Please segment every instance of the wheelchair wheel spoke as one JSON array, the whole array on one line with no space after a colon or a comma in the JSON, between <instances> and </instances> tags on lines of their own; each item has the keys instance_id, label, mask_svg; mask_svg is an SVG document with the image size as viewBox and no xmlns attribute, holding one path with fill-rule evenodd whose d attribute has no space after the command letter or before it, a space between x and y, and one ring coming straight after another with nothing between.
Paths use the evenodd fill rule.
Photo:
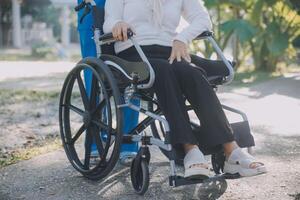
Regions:
<instances>
[{"instance_id":1,"label":"wheelchair wheel spoke","mask_svg":"<svg viewBox=\"0 0 300 200\"><path fill-rule=\"evenodd\" d=\"M108 125L107 125L104 123L100 121L92 120L92 123L96 125L98 127L103 130L104 129L106 131L110 130L109 129Z\"/></svg>"},{"instance_id":2,"label":"wheelchair wheel spoke","mask_svg":"<svg viewBox=\"0 0 300 200\"><path fill-rule=\"evenodd\" d=\"M85 115L84 114L84 111L70 104L69 106L68 104L69 109L70 109L81 116Z\"/></svg>"},{"instance_id":3,"label":"wheelchair wheel spoke","mask_svg":"<svg viewBox=\"0 0 300 200\"><path fill-rule=\"evenodd\" d=\"M84 168L88 170L89 169L91 154L92 138L90 131L90 129L87 129L86 134L85 149L84 165Z\"/></svg>"},{"instance_id":4,"label":"wheelchair wheel spoke","mask_svg":"<svg viewBox=\"0 0 300 200\"><path fill-rule=\"evenodd\" d=\"M84 106L85 110L88 110L89 108L89 102L88 98L83 82L81 77L79 73L77 76L77 80L79 87L80 92Z\"/></svg>"},{"instance_id":5,"label":"wheelchair wheel spoke","mask_svg":"<svg viewBox=\"0 0 300 200\"><path fill-rule=\"evenodd\" d=\"M71 140L69 144L72 144L73 145L78 139L86 129L84 123L79 129L75 135Z\"/></svg>"},{"instance_id":6,"label":"wheelchair wheel spoke","mask_svg":"<svg viewBox=\"0 0 300 200\"><path fill-rule=\"evenodd\" d=\"M108 132L112 134L113 135L117 134L116 133L116 130L112 128L111 128L107 125L100 121L92 120L92 123L99 127L102 131L103 131L103 130Z\"/></svg>"},{"instance_id":7,"label":"wheelchair wheel spoke","mask_svg":"<svg viewBox=\"0 0 300 200\"><path fill-rule=\"evenodd\" d=\"M104 153L104 149L101 137L100 136L99 131L93 131L93 137L97 147L98 152L102 161L104 158L103 156L105 152Z\"/></svg>"},{"instance_id":8,"label":"wheelchair wheel spoke","mask_svg":"<svg viewBox=\"0 0 300 200\"><path fill-rule=\"evenodd\" d=\"M91 101L90 101L92 109L97 103L97 95L98 97L97 93L97 89L98 87L96 78L93 76L92 77L91 93Z\"/></svg>"},{"instance_id":9,"label":"wheelchair wheel spoke","mask_svg":"<svg viewBox=\"0 0 300 200\"><path fill-rule=\"evenodd\" d=\"M100 115L103 108L106 102L106 99L104 99L97 105L96 109L95 109L91 112L93 116L95 113L96 115Z\"/></svg>"}]
</instances>

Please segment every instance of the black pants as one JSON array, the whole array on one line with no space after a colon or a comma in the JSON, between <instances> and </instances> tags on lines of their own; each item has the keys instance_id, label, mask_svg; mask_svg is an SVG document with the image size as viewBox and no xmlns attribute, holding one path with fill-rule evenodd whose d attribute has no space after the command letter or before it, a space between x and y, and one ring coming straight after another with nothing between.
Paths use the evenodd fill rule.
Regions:
<instances>
[{"instance_id":1,"label":"black pants","mask_svg":"<svg viewBox=\"0 0 300 200\"><path fill-rule=\"evenodd\" d=\"M157 96L160 108L161 108L170 126L171 132L171 143L176 147L183 146L180 144L195 144L199 145L200 149L212 149L223 144L234 140L231 128L214 90L213 89L208 82L202 70L198 69L184 61L179 62L175 61L170 65L168 61L171 51L171 47L167 47L155 45L141 47L155 71L155 81L153 87L153 89ZM197 132L193 131L189 122L189 118L184 101L183 95L185 96L191 105L200 121L201 125L201 130ZM130 61L140 61L140 57L134 47L132 47L119 53L117 56Z\"/></svg>"}]
</instances>

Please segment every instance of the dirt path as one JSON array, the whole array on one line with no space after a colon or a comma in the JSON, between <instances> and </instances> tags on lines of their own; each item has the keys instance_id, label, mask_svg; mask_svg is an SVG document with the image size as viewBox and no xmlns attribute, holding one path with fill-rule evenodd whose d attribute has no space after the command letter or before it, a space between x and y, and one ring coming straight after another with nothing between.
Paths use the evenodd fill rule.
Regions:
<instances>
[{"instance_id":1,"label":"dirt path","mask_svg":"<svg viewBox=\"0 0 300 200\"><path fill-rule=\"evenodd\" d=\"M289 200L300 199L300 81L300 74L293 75L272 80L255 85L250 88L224 88L220 90L219 97L223 103L245 111L248 116L257 145L256 150L257 158L264 161L269 169L269 173L261 176L227 181L227 190L220 199L230 199L257 200L272 199ZM131 187L129 177L129 169L117 165L114 171L106 178L99 182L92 182L83 178L70 166L62 149L49 153L0 169L0 200L15 199L26 199L30 200L47 199L59 200L76 199L200 199L204 189L200 185L175 188L169 188L167 179L168 165L167 161L157 149L153 147L151 167L151 181L149 190L143 198L135 195ZM7 150L23 145L26 140L25 134L40 138L49 135L58 134L57 119L57 92L64 75L60 74L48 79L42 78L26 79L27 83L23 78L12 79L0 82L0 91L8 89L6 99L12 98L7 101L1 98L0 111L0 148ZM48 93L29 94L30 98L26 99L26 88L34 87L39 91L47 89ZM22 88L24 93L11 95L12 84L17 88ZM234 116L230 116L230 120L236 120ZM35 87L40 84L48 87Z\"/></svg>"},{"instance_id":2,"label":"dirt path","mask_svg":"<svg viewBox=\"0 0 300 200\"><path fill-rule=\"evenodd\" d=\"M1 160L1 156L6 156L18 149L38 144L48 138L58 136L58 123L57 119L58 107L58 98L61 87L66 74L75 64L71 62L2 62L0 64L0 117L0 162Z\"/></svg>"}]
</instances>

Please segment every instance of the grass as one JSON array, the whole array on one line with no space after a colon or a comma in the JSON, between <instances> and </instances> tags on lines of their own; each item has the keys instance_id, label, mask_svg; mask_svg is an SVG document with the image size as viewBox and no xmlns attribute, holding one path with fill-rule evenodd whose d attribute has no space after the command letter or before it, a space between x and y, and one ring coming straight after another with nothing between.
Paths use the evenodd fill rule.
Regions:
<instances>
[{"instance_id":1,"label":"grass","mask_svg":"<svg viewBox=\"0 0 300 200\"><path fill-rule=\"evenodd\" d=\"M1 147L0 150L0 168L16 163L22 160L27 160L39 155L53 151L61 147L61 142L60 138L56 137L49 136L44 140L40 140L36 141L31 145L24 148L20 148L9 153L5 153L1 152ZM6 105L16 104L24 102L36 102L53 101L54 99L58 99L59 93L54 91L49 92L29 90L14 90L0 89L0 104L2 108ZM2 113L0 109L0 118ZM76 95L79 96L79 94Z\"/></svg>"},{"instance_id":2,"label":"grass","mask_svg":"<svg viewBox=\"0 0 300 200\"><path fill-rule=\"evenodd\" d=\"M0 90L0 101L1 105L7 104L8 103L10 104L19 103L23 101L28 101L35 102L48 100L53 99L55 99L59 97L59 92L46 92L42 91L26 90L13 90L4 89Z\"/></svg>"},{"instance_id":3,"label":"grass","mask_svg":"<svg viewBox=\"0 0 300 200\"><path fill-rule=\"evenodd\" d=\"M3 61L55 61L59 60L59 59L53 56L45 57L41 58L33 56L29 54L0 54L0 60Z\"/></svg>"},{"instance_id":4,"label":"grass","mask_svg":"<svg viewBox=\"0 0 300 200\"><path fill-rule=\"evenodd\" d=\"M77 62L81 59L81 55L79 54L72 54L69 59L62 59L56 56L52 55L47 56L43 57L38 57L28 54L0 54L0 61L55 61L68 60L73 62Z\"/></svg>"},{"instance_id":5,"label":"grass","mask_svg":"<svg viewBox=\"0 0 300 200\"><path fill-rule=\"evenodd\" d=\"M47 153L58 149L61 148L61 140L58 138L54 138L56 139L49 139L45 141L37 146L30 147L23 149L16 150L13 152L9 154L4 154L0 152L0 168L2 168L9 165L14 164L18 162L23 160L27 160L39 155Z\"/></svg>"}]
</instances>

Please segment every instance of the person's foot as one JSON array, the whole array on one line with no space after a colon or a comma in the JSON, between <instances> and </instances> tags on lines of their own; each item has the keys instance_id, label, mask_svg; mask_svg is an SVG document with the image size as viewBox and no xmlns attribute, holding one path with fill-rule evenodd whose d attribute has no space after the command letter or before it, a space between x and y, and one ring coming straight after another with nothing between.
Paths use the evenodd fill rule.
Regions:
<instances>
[{"instance_id":1,"label":"person's foot","mask_svg":"<svg viewBox=\"0 0 300 200\"><path fill-rule=\"evenodd\" d=\"M226 159L224 166L224 173L233 174L239 174L239 175L244 177L253 176L265 173L267 172L265 165L261 162L256 161L254 157L248 153L243 151L241 148L235 148L231 153Z\"/></svg>"},{"instance_id":2,"label":"person's foot","mask_svg":"<svg viewBox=\"0 0 300 200\"><path fill-rule=\"evenodd\" d=\"M185 156L184 161L185 172L184 177L190 179L208 179L209 177L210 170L206 160L205 159L203 154L199 149L198 147L194 147L187 152Z\"/></svg>"}]
</instances>

